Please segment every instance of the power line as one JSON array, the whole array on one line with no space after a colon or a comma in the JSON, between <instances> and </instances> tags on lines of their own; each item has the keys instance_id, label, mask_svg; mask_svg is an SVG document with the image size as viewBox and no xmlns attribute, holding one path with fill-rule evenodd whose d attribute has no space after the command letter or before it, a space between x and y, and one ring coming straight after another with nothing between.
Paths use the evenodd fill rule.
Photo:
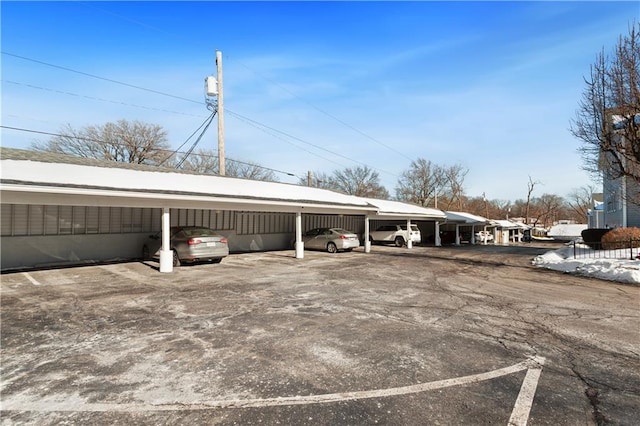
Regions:
<instances>
[{"instance_id":1,"label":"power line","mask_svg":"<svg viewBox=\"0 0 640 426\"><path fill-rule=\"evenodd\" d=\"M188 116L197 117L201 117L194 114L183 113L183 112L169 110L133 104L101 98L85 95L83 95L67 91L58 90L14 81L1 79L2 82L31 88L66 95L115 104L150 110Z\"/></svg>"},{"instance_id":2,"label":"power line","mask_svg":"<svg viewBox=\"0 0 640 426\"><path fill-rule=\"evenodd\" d=\"M213 115L213 113L211 116L204 120L201 124L179 147L168 156L159 164L160 166L163 164L176 153L178 153L181 148L194 136L196 132L202 128L206 123L208 128L208 126L207 122L212 119Z\"/></svg>"},{"instance_id":3,"label":"power line","mask_svg":"<svg viewBox=\"0 0 640 426\"><path fill-rule=\"evenodd\" d=\"M341 119L320 108L314 104L292 92L292 91L275 81L252 69L238 60L231 59L241 65L272 84L273 84L294 97L304 102L316 110L354 131L380 145L412 161L412 159L403 153L389 146L367 134Z\"/></svg>"},{"instance_id":4,"label":"power line","mask_svg":"<svg viewBox=\"0 0 640 426\"><path fill-rule=\"evenodd\" d=\"M336 162L335 159L330 159L314 152L303 147L293 143L275 132L271 132L263 126L253 122L249 119L246 119L242 116L231 111L227 110L227 111L232 117L236 118L257 129L273 137L293 146L306 152L317 157L330 162ZM347 167L341 164L340 164L342 167Z\"/></svg>"},{"instance_id":5,"label":"power line","mask_svg":"<svg viewBox=\"0 0 640 426\"><path fill-rule=\"evenodd\" d=\"M66 91L62 91L9 80L0 80L0 81L16 85L19 85L45 91L100 101L129 106L146 109L192 116L196 116L193 114L187 114L174 111L153 108L132 104L78 94ZM253 120L227 109L227 113L263 131L268 134L281 140L287 143L290 143L276 134L267 132L263 129L267 128L275 132L280 133L294 139L330 153L334 155L340 156L340 154L330 151L316 145L306 142L299 138L289 135L286 133L275 129ZM305 149L297 145L291 144L294 146L316 156L328 161L334 161L321 156L313 152ZM211 118L207 117L201 126L181 145L177 148L176 152ZM351 162L352 160L342 155Z\"/></svg>"},{"instance_id":6,"label":"power line","mask_svg":"<svg viewBox=\"0 0 640 426\"><path fill-rule=\"evenodd\" d=\"M82 75L136 89L161 95L194 103L201 104L201 102L190 99L143 87L88 73L30 58L8 52L2 51L2 54L28 61L51 67ZM331 151L297 137L290 135L284 132L238 114L227 108L227 112L259 126L281 134L296 140L347 160L393 176L399 176L393 173L369 166L365 163ZM312 152L304 150L307 152L320 158L331 161Z\"/></svg>"},{"instance_id":7,"label":"power line","mask_svg":"<svg viewBox=\"0 0 640 426\"><path fill-rule=\"evenodd\" d=\"M225 56L272 84L307 104L314 109L327 116L368 139L413 162L413 159L402 152L382 142L352 125L310 102L306 99L301 97L276 81L265 76L237 59ZM128 84L82 72L32 59L6 52L1 52L4 54L46 65L92 77L143 90L192 102L197 102L190 99L168 94L154 90ZM77 3L87 7L118 18L142 27L148 30L152 30L172 37L176 35L138 20L110 11L82 1L77 1Z\"/></svg>"},{"instance_id":8,"label":"power line","mask_svg":"<svg viewBox=\"0 0 640 426\"><path fill-rule=\"evenodd\" d=\"M182 158L176 166L176 168L180 168L187 158L193 151L212 122L214 117L216 113L216 111L214 111L208 118L206 122L206 124L202 130L202 131L196 140L183 156Z\"/></svg>"},{"instance_id":9,"label":"power line","mask_svg":"<svg viewBox=\"0 0 640 426\"><path fill-rule=\"evenodd\" d=\"M109 143L115 145L125 145L127 144L116 142L109 142L102 140L85 137L81 136L60 134L60 133L47 132L29 129L0 125L0 128L11 130L44 135L51 136L71 138L90 142L101 143ZM293 173L288 172L263 166L257 164L244 161L227 158L229 161L275 172L294 177L301 178ZM166 152L173 154L187 154L183 151L176 151L168 149L159 148L157 151ZM218 156L204 153L197 153L196 155L206 158L218 158Z\"/></svg>"},{"instance_id":10,"label":"power line","mask_svg":"<svg viewBox=\"0 0 640 426\"><path fill-rule=\"evenodd\" d=\"M120 85L136 89L169 97L194 103L201 104L201 102L155 90L146 88L139 86L107 78L84 72L61 66L30 58L8 52L2 51L2 54L28 61L74 73L97 79Z\"/></svg>"},{"instance_id":11,"label":"power line","mask_svg":"<svg viewBox=\"0 0 640 426\"><path fill-rule=\"evenodd\" d=\"M297 140L308 145L312 146L317 149L324 151L331 154L342 158L359 164L364 166L369 167L367 164L357 160L355 160L343 155L327 149L299 138L261 123L259 123L249 118L236 113L232 112L227 109L231 114L248 122L254 123L272 131L286 136L292 139ZM375 169L394 176L398 176L395 174L387 171ZM332 160L326 159L332 161Z\"/></svg>"},{"instance_id":12,"label":"power line","mask_svg":"<svg viewBox=\"0 0 640 426\"><path fill-rule=\"evenodd\" d=\"M146 29L150 29L169 36L174 37L175 35L158 28L130 18L110 11L102 8L97 7L93 4L94 2L89 3L89 2L80 1L76 0L76 3L84 6L88 8L97 10L121 19L138 25Z\"/></svg>"},{"instance_id":13,"label":"power line","mask_svg":"<svg viewBox=\"0 0 640 426\"><path fill-rule=\"evenodd\" d=\"M61 91L42 87L29 84L16 82L8 80L0 80L0 81L17 85L20 85L41 90L53 92L67 95L80 97L123 105L159 111L163 112L167 112L195 117L197 115L191 114L187 114L174 111L164 110L131 104L83 95L78 94L66 91ZM159 165L160 166L170 158L182 148L195 134L199 130L206 124L207 128L211 122L212 116L209 116L174 152L165 158ZM187 155L196 147L194 145L186 155ZM182 164L186 158L186 156L184 157L178 166ZM202 136L202 135L198 138L198 142Z\"/></svg>"}]
</instances>

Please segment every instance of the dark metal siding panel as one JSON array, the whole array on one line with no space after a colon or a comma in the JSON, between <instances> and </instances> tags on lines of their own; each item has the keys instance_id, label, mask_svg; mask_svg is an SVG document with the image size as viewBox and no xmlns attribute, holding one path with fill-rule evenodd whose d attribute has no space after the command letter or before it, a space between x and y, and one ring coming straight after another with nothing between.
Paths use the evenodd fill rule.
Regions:
<instances>
[{"instance_id":1,"label":"dark metal siding panel","mask_svg":"<svg viewBox=\"0 0 640 426\"><path fill-rule=\"evenodd\" d=\"M2 236L11 236L13 228L13 205L9 204L1 204L0 207L1 217L0 215L1 233Z\"/></svg>"}]
</instances>

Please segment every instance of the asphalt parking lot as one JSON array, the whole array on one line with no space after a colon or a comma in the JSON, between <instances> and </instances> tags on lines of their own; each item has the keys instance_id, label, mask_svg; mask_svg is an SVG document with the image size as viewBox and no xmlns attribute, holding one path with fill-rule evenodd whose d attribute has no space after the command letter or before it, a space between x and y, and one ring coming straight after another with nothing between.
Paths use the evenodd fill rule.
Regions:
<instances>
[{"instance_id":1,"label":"asphalt parking lot","mask_svg":"<svg viewBox=\"0 0 640 426\"><path fill-rule=\"evenodd\" d=\"M70 424L371 425L469 425L542 425L637 424L640 414L640 287L557 273L531 266L531 259L550 247L524 245L515 247L484 246L399 248L374 245L372 254L307 252L304 259L295 259L292 251L229 255L221 264L203 264L181 267L169 274L159 273L157 262L133 262L2 274L1 279L1 424Z\"/></svg>"}]
</instances>

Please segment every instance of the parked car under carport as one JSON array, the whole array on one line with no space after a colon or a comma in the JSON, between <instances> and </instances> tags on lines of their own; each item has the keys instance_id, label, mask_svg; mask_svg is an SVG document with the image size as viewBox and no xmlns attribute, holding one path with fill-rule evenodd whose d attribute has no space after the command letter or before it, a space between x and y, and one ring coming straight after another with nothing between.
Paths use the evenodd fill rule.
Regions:
<instances>
[{"instance_id":1,"label":"parked car under carport","mask_svg":"<svg viewBox=\"0 0 640 426\"><path fill-rule=\"evenodd\" d=\"M208 228L192 226L186 226L182 227L171 227L170 238L170 248L173 252L173 266L178 266L182 263L188 262L192 263L200 261L210 261L214 263L220 263L224 257L228 256L229 252L227 238ZM143 259L160 258L160 253L162 237L160 232L149 236L149 240L143 245L142 252Z\"/></svg>"},{"instance_id":2,"label":"parked car under carport","mask_svg":"<svg viewBox=\"0 0 640 426\"><path fill-rule=\"evenodd\" d=\"M306 249L325 250L330 253L335 253L339 251L350 251L360 246L359 238L355 233L341 228L315 228L303 233L302 240Z\"/></svg>"}]
</instances>

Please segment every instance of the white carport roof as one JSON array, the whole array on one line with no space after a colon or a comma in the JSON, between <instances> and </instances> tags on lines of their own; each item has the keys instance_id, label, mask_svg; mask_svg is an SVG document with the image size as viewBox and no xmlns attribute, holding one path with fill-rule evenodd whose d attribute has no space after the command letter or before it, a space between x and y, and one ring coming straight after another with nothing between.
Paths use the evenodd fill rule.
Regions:
<instances>
[{"instance_id":1,"label":"white carport roof","mask_svg":"<svg viewBox=\"0 0 640 426\"><path fill-rule=\"evenodd\" d=\"M351 196L328 190L297 185L191 173L173 169L97 160L50 153L4 148L0 148L0 190L3 203L27 204L191 208L240 210L249 211L294 212L328 214L357 214L388 219L445 220L445 213L441 210L395 201L381 200Z\"/></svg>"},{"instance_id":2,"label":"white carport roof","mask_svg":"<svg viewBox=\"0 0 640 426\"><path fill-rule=\"evenodd\" d=\"M251 211L268 211L337 214L374 214L379 209L371 205L364 199L327 190L296 185L180 172L175 170L83 159L38 152L1 148L0 165L2 203L70 205L195 208L228 209Z\"/></svg>"},{"instance_id":3,"label":"white carport roof","mask_svg":"<svg viewBox=\"0 0 640 426\"><path fill-rule=\"evenodd\" d=\"M358 214L389 219L415 219L430 220L445 219L445 214L440 210L395 201L381 200L351 196L328 190L297 185L190 173L178 170L141 165L96 160L57 154L0 147L0 189L3 204L33 204L188 208L255 211L316 213L321 214Z\"/></svg>"},{"instance_id":4,"label":"white carport roof","mask_svg":"<svg viewBox=\"0 0 640 426\"><path fill-rule=\"evenodd\" d=\"M386 219L406 219L429 220L444 220L446 216L444 212L440 210L432 208L427 208L412 204L402 202L367 198L365 200L370 204L377 208L377 216L383 217Z\"/></svg>"},{"instance_id":5,"label":"white carport roof","mask_svg":"<svg viewBox=\"0 0 640 426\"><path fill-rule=\"evenodd\" d=\"M529 228L525 225L521 223L508 220L492 220L491 222L498 227L505 229L527 229Z\"/></svg>"},{"instance_id":6,"label":"white carport roof","mask_svg":"<svg viewBox=\"0 0 640 426\"><path fill-rule=\"evenodd\" d=\"M445 211L447 222L451 223L455 223L469 225L490 225L491 221L483 217L475 215L469 213L461 212Z\"/></svg>"}]
</instances>

